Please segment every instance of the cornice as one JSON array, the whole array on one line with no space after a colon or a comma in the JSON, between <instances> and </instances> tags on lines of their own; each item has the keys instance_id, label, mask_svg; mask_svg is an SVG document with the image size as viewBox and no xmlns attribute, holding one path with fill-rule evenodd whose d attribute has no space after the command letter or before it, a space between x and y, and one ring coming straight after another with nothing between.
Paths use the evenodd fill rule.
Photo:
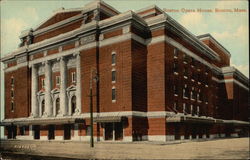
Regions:
<instances>
[{"instance_id":1,"label":"cornice","mask_svg":"<svg viewBox=\"0 0 250 160\"><path fill-rule=\"evenodd\" d=\"M222 70L222 74L225 76L226 75L234 75L244 82L245 83L249 84L249 78L248 78L242 73L237 69L235 67L229 66L228 67L224 67L220 70Z\"/></svg>"},{"instance_id":2,"label":"cornice","mask_svg":"<svg viewBox=\"0 0 250 160\"><path fill-rule=\"evenodd\" d=\"M201 40L208 39L219 48L224 52L230 57L231 57L231 56L230 52L217 41L212 35L208 33L209 34L200 35L196 37L199 38Z\"/></svg>"}]
</instances>

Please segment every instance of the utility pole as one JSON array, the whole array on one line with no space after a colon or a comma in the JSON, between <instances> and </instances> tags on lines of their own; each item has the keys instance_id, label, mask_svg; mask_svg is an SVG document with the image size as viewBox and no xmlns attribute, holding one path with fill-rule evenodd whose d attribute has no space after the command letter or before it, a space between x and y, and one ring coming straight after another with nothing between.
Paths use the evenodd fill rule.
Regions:
<instances>
[{"instance_id":1,"label":"utility pole","mask_svg":"<svg viewBox=\"0 0 250 160\"><path fill-rule=\"evenodd\" d=\"M90 135L91 133L90 140L90 147L94 148L92 147L94 147L93 130L93 97L92 90L93 86L92 86L93 84L92 83L93 81L97 82L98 80L98 78L96 70L93 68L91 68L90 81L90 96L89 94L90 100ZM94 71L94 76L93 74Z\"/></svg>"}]
</instances>

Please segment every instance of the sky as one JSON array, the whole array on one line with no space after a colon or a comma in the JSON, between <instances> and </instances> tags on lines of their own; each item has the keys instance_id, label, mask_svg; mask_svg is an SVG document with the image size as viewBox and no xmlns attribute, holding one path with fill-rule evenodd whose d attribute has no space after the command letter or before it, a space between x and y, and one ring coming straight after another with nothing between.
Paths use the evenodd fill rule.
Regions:
<instances>
[{"instance_id":1,"label":"sky","mask_svg":"<svg viewBox=\"0 0 250 160\"><path fill-rule=\"evenodd\" d=\"M121 12L131 10L135 11L144 7L152 5L156 5L167 12L170 16L176 20L195 35L199 35L209 33L231 53L231 65L236 67L238 69L249 78L249 27L248 14L249 10L248 5L248 1L237 0L214 0L210 1L206 0L185 0L142 0L103 0ZM63 0L43 0L45 1L31 0L27 1L23 0L4 0L0 1L1 17L1 49L0 51L1 57L15 50L20 42L19 37L21 31L31 28L34 28L49 17L53 15L53 11L63 7L66 9L69 8L75 8L82 7L91 1L87 0L73 0L69 1ZM1 71L1 106L3 106L3 74ZM233 12L215 12L215 9L224 10L222 9L232 10ZM207 10L211 10L214 12L197 12L197 9ZM245 12L234 12L236 8L241 9L245 9ZM168 12L171 10L177 10L180 12Z\"/></svg>"}]
</instances>

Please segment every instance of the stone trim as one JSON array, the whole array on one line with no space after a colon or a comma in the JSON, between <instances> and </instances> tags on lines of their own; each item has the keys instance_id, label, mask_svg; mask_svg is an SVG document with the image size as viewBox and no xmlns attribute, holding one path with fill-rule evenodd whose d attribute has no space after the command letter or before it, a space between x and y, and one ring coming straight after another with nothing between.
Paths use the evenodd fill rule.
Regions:
<instances>
[{"instance_id":1,"label":"stone trim","mask_svg":"<svg viewBox=\"0 0 250 160\"><path fill-rule=\"evenodd\" d=\"M232 78L233 79L229 79L223 80L225 79L220 80L215 77L212 77L212 80L216 81L218 83L235 83L245 89L249 91L249 87L245 85L237 80Z\"/></svg>"},{"instance_id":2,"label":"stone trim","mask_svg":"<svg viewBox=\"0 0 250 160\"><path fill-rule=\"evenodd\" d=\"M28 62L23 62L25 63L20 63L14 66L6 68L4 70L5 73L9 72L14 71L22 67L24 67L28 66Z\"/></svg>"}]
</instances>

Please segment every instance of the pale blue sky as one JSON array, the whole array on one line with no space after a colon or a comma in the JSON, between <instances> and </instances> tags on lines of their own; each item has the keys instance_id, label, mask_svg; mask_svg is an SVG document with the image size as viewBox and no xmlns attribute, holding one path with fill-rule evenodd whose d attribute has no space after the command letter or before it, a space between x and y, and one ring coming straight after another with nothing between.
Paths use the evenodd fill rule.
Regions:
<instances>
[{"instance_id":1,"label":"pale blue sky","mask_svg":"<svg viewBox=\"0 0 250 160\"><path fill-rule=\"evenodd\" d=\"M230 12L222 13L201 13L197 12L193 13L185 13L181 12L177 13L167 13L170 15L195 35L198 35L208 33L212 34L231 54L231 64L248 76L249 72L249 61L248 63L249 55L249 35L248 37L249 30L248 11L249 13L248 5L248 1L235 1L231 0L221 1L200 1L196 0L194 1L188 0L184 1L178 0L179 1L155 0L105 0L105 2L109 4L121 12L129 10L137 10L154 4L163 9L199 9L197 8L206 9L210 9L214 10L215 8L222 9L231 9L238 8L247 10L247 12L239 13L228 13ZM63 0L51 1L39 1L35 0L23 1L16 1L12 0L10 1L4 0L0 2L1 6L1 56L2 56L16 49L20 41L18 37L19 37L21 31L26 29L35 27L44 20L52 15L54 10L62 7L67 8L76 8L84 6L90 0L77 0L67 1ZM3 104L3 86L1 89L1 107ZM1 79L2 81L3 74L1 74Z\"/></svg>"}]
</instances>

